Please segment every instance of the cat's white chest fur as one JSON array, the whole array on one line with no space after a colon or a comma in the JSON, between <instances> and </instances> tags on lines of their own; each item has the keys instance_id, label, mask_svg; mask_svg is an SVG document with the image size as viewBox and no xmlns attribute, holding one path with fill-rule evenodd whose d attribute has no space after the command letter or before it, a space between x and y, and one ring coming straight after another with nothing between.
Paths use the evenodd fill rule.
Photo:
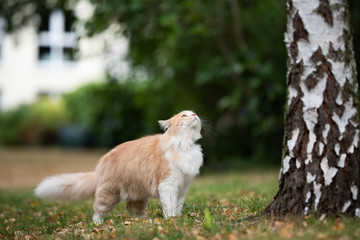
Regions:
<instances>
[{"instance_id":1,"label":"cat's white chest fur","mask_svg":"<svg viewBox=\"0 0 360 240\"><path fill-rule=\"evenodd\" d=\"M180 171L183 175L191 177L195 177L199 172L201 165L202 167L203 161L203 156L202 154L200 145L196 144L193 144L192 146L185 149L180 150L174 153L169 153L168 151L165 155L166 159L169 161L170 167L172 171Z\"/></svg>"},{"instance_id":2,"label":"cat's white chest fur","mask_svg":"<svg viewBox=\"0 0 360 240\"><path fill-rule=\"evenodd\" d=\"M165 156L169 163L172 170L176 169L180 170L183 174L193 176L197 175L199 172L199 170L203 163L203 157L202 150L200 145L190 140L190 141L186 138L177 137L173 137L169 139L168 147L169 146L165 152Z\"/></svg>"},{"instance_id":3,"label":"cat's white chest fur","mask_svg":"<svg viewBox=\"0 0 360 240\"><path fill-rule=\"evenodd\" d=\"M203 156L200 145L194 143L186 145L182 143L178 143L181 145L175 145L179 148L169 150L165 152L165 157L167 160L171 169L170 174L164 181L160 183L158 188L160 200L163 206L163 212L165 217L178 216L181 214L181 210L183 205L186 194L189 189L192 182L196 175L199 174L199 170L203 163Z\"/></svg>"}]
</instances>

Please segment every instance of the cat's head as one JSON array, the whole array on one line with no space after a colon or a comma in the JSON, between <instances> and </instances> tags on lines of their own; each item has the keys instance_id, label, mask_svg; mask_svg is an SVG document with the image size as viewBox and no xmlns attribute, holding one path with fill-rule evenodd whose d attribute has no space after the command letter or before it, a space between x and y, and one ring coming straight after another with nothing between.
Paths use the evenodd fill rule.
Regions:
<instances>
[{"instance_id":1,"label":"cat's head","mask_svg":"<svg viewBox=\"0 0 360 240\"><path fill-rule=\"evenodd\" d=\"M196 141L201 138L201 126L202 126L200 118L194 112L187 110L179 113L167 120L162 120L158 121L161 127L165 130L167 134L174 136L190 138L188 139L190 140Z\"/></svg>"}]
</instances>

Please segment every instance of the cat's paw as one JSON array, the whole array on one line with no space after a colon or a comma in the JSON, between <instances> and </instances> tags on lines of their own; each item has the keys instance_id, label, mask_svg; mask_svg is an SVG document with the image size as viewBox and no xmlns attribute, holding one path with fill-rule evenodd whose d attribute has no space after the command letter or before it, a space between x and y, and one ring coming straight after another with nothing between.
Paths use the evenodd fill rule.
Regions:
<instances>
[{"instance_id":1,"label":"cat's paw","mask_svg":"<svg viewBox=\"0 0 360 240\"><path fill-rule=\"evenodd\" d=\"M98 214L94 214L92 218L93 222L97 225L102 225L104 221L104 219Z\"/></svg>"},{"instance_id":2,"label":"cat's paw","mask_svg":"<svg viewBox=\"0 0 360 240\"><path fill-rule=\"evenodd\" d=\"M165 219L171 218L172 217L176 217L177 216L174 211L163 211L163 215Z\"/></svg>"}]
</instances>

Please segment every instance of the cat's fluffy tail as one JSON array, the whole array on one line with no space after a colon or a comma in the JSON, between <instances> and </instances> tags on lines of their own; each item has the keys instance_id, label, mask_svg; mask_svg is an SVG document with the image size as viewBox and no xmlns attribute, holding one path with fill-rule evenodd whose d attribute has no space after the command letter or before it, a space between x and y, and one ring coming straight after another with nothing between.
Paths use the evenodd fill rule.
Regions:
<instances>
[{"instance_id":1,"label":"cat's fluffy tail","mask_svg":"<svg viewBox=\"0 0 360 240\"><path fill-rule=\"evenodd\" d=\"M87 173L82 173L64 174L52 176L45 179L39 184L35 190L35 194L40 197L52 200L62 200L77 201L89 199L95 195L96 185L95 172L85 172Z\"/></svg>"}]
</instances>

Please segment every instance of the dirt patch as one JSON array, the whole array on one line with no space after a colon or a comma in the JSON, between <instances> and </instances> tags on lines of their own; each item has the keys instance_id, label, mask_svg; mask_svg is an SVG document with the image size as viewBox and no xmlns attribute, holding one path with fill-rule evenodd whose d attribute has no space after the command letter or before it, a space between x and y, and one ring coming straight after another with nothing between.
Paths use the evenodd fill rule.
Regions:
<instances>
[{"instance_id":1,"label":"dirt patch","mask_svg":"<svg viewBox=\"0 0 360 240\"><path fill-rule=\"evenodd\" d=\"M0 188L11 188L34 187L44 178L51 175L64 173L93 171L101 156L107 152L107 150L93 150L71 149L49 148L0 148Z\"/></svg>"}]
</instances>

